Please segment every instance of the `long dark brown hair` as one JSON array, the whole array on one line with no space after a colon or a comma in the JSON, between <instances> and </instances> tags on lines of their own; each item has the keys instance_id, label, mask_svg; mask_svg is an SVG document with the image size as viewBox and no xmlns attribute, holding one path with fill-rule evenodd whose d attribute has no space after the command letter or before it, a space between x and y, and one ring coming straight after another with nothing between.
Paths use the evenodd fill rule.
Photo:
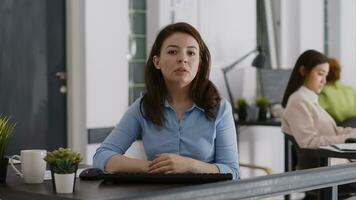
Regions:
<instances>
[{"instance_id":1,"label":"long dark brown hair","mask_svg":"<svg viewBox=\"0 0 356 200\"><path fill-rule=\"evenodd\" d=\"M282 106L285 108L289 99L290 95L300 88L304 83L305 78L313 68L320 64L323 64L328 62L328 58L323 54L315 50L307 50L301 54L297 60L289 79L289 81L285 91L282 103ZM301 74L301 68L304 67L304 74Z\"/></svg>"},{"instance_id":2,"label":"long dark brown hair","mask_svg":"<svg viewBox=\"0 0 356 200\"><path fill-rule=\"evenodd\" d=\"M201 108L204 109L205 115L209 120L215 117L214 109L219 105L221 98L215 86L209 79L211 60L210 53L205 43L196 29L187 23L182 22L173 24L167 26L160 31L153 45L145 67L145 93L141 101L141 106L144 112L141 111L144 117L151 121L158 126L162 127L164 123L165 117L164 119L163 106L164 102L168 94L163 76L160 70L156 69L153 62L153 56L160 56L161 49L163 44L166 39L175 33L186 33L193 37L199 45L200 53L200 58L198 71L191 84L190 95L194 103Z\"/></svg>"}]
</instances>

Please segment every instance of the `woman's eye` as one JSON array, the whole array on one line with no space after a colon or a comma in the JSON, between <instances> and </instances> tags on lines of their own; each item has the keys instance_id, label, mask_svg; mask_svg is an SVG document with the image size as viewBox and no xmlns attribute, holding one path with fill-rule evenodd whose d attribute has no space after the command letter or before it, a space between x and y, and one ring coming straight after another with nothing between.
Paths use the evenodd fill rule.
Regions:
<instances>
[{"instance_id":1,"label":"woman's eye","mask_svg":"<svg viewBox=\"0 0 356 200\"><path fill-rule=\"evenodd\" d=\"M176 54L177 51L175 50L169 50L168 53L169 55L173 55Z\"/></svg>"},{"instance_id":2,"label":"woman's eye","mask_svg":"<svg viewBox=\"0 0 356 200\"><path fill-rule=\"evenodd\" d=\"M197 54L196 53L192 51L189 51L188 54L189 56L193 56Z\"/></svg>"}]
</instances>

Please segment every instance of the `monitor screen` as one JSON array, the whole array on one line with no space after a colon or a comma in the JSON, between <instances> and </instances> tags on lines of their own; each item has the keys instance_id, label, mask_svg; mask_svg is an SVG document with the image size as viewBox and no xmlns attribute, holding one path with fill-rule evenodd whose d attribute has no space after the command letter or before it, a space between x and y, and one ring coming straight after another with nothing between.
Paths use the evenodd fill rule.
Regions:
<instances>
[{"instance_id":1,"label":"monitor screen","mask_svg":"<svg viewBox=\"0 0 356 200\"><path fill-rule=\"evenodd\" d=\"M263 96L267 97L271 104L281 103L282 101L286 86L287 86L292 69L259 69L261 92Z\"/></svg>"}]
</instances>

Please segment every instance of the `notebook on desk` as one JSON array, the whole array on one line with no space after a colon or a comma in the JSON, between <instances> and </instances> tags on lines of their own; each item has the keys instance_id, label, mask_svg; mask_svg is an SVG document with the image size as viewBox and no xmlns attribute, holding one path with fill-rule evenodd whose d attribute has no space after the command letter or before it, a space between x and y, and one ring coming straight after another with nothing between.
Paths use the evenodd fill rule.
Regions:
<instances>
[{"instance_id":1,"label":"notebook on desk","mask_svg":"<svg viewBox=\"0 0 356 200\"><path fill-rule=\"evenodd\" d=\"M140 183L138 184L144 183L177 184L193 184L208 183L220 181L232 180L232 174L228 173L224 174L218 173L178 173L174 174L150 173L125 173L121 172L117 173L108 173L104 172L99 169L92 168L83 171L79 177L83 180L103 180L107 183Z\"/></svg>"},{"instance_id":2,"label":"notebook on desk","mask_svg":"<svg viewBox=\"0 0 356 200\"><path fill-rule=\"evenodd\" d=\"M346 152L355 151L356 153L356 143L342 143L344 144L339 144L329 145L336 149L342 151L348 151Z\"/></svg>"}]
</instances>

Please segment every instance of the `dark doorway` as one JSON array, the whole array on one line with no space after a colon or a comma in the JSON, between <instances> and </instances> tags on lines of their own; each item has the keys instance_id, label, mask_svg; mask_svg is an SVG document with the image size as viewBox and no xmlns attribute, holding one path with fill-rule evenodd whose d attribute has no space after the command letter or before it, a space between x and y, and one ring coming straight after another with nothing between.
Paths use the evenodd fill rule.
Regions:
<instances>
[{"instance_id":1,"label":"dark doorway","mask_svg":"<svg viewBox=\"0 0 356 200\"><path fill-rule=\"evenodd\" d=\"M15 132L8 146L7 154L10 155L19 153L21 149L31 149L38 148L50 150L60 147L66 147L66 120L65 55L65 0L38 0L34 1L22 0L0 0L0 114L10 116L13 121L17 123Z\"/></svg>"}]
</instances>

